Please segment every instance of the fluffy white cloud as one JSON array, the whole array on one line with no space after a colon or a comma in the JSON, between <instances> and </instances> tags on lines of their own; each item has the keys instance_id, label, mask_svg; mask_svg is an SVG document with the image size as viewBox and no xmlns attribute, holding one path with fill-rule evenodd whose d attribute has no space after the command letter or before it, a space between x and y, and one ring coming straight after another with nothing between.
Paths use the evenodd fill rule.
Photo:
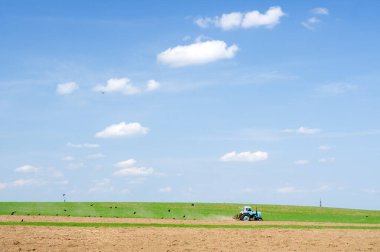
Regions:
<instances>
[{"instance_id":1,"label":"fluffy white cloud","mask_svg":"<svg viewBox=\"0 0 380 252\"><path fill-rule=\"evenodd\" d=\"M325 157L327 158L323 158L319 159L319 162L322 163L327 163L334 162L336 160L335 157Z\"/></svg>"},{"instance_id":2,"label":"fluffy white cloud","mask_svg":"<svg viewBox=\"0 0 380 252\"><path fill-rule=\"evenodd\" d=\"M153 91L154 91L160 88L160 84L156 81L152 79L153 80L149 80L146 86L146 90L150 92Z\"/></svg>"},{"instance_id":3,"label":"fluffy white cloud","mask_svg":"<svg viewBox=\"0 0 380 252\"><path fill-rule=\"evenodd\" d=\"M329 10L327 8L319 7L317 8L315 8L311 10L311 14L312 13L316 15L329 15Z\"/></svg>"},{"instance_id":4,"label":"fluffy white cloud","mask_svg":"<svg viewBox=\"0 0 380 252\"><path fill-rule=\"evenodd\" d=\"M235 12L224 14L220 17L216 17L212 18L209 17L196 19L195 24L202 28L206 28L210 26L214 26L219 27L224 30L227 30L239 28L246 28L261 27L272 28L279 24L281 19L285 14L279 6L271 7L263 14L256 10L244 13L239 12Z\"/></svg>"},{"instance_id":5,"label":"fluffy white cloud","mask_svg":"<svg viewBox=\"0 0 380 252\"><path fill-rule=\"evenodd\" d=\"M113 138L126 137L130 137L140 135L144 135L148 133L149 129L150 128L144 127L139 123L138 122L128 123L122 122L118 124L114 124L107 127L103 130L95 134L95 137L100 138Z\"/></svg>"},{"instance_id":6,"label":"fluffy white cloud","mask_svg":"<svg viewBox=\"0 0 380 252\"><path fill-rule=\"evenodd\" d=\"M276 191L279 193L290 193L297 192L297 189L295 187L291 186L286 186L284 187L278 188Z\"/></svg>"},{"instance_id":7,"label":"fluffy white cloud","mask_svg":"<svg viewBox=\"0 0 380 252\"><path fill-rule=\"evenodd\" d=\"M126 168L118 170L113 173L114 175L131 176L145 176L153 174L154 170L153 168L139 167L129 167L131 168Z\"/></svg>"},{"instance_id":8,"label":"fluffy white cloud","mask_svg":"<svg viewBox=\"0 0 380 252\"><path fill-rule=\"evenodd\" d=\"M168 193L172 191L172 188L170 186L166 186L166 187L159 188L159 192L166 193Z\"/></svg>"},{"instance_id":9,"label":"fluffy white cloud","mask_svg":"<svg viewBox=\"0 0 380 252\"><path fill-rule=\"evenodd\" d=\"M70 156L65 156L61 159L64 161L73 161L74 159L74 157Z\"/></svg>"},{"instance_id":10,"label":"fluffy white cloud","mask_svg":"<svg viewBox=\"0 0 380 252\"><path fill-rule=\"evenodd\" d=\"M98 148L101 146L98 144L92 144L88 143L78 144L74 144L69 142L66 144L68 147L75 148Z\"/></svg>"},{"instance_id":11,"label":"fluffy white cloud","mask_svg":"<svg viewBox=\"0 0 380 252\"><path fill-rule=\"evenodd\" d=\"M127 78L122 78L118 79L116 78L112 78L107 81L106 85L97 85L94 89L94 91L107 93L120 92L126 95L133 95L137 94L141 92L139 88L136 87L131 84L129 79Z\"/></svg>"},{"instance_id":12,"label":"fluffy white cloud","mask_svg":"<svg viewBox=\"0 0 380 252\"><path fill-rule=\"evenodd\" d=\"M34 173L38 171L38 168L31 165L22 165L24 166L17 167L15 170L16 172L25 173Z\"/></svg>"},{"instance_id":13,"label":"fluffy white cloud","mask_svg":"<svg viewBox=\"0 0 380 252\"><path fill-rule=\"evenodd\" d=\"M238 153L234 151L225 154L219 159L224 162L233 161L241 161L252 162L264 160L268 159L268 155L269 156L267 152L260 151L252 152L242 152Z\"/></svg>"},{"instance_id":14,"label":"fluffy white cloud","mask_svg":"<svg viewBox=\"0 0 380 252\"><path fill-rule=\"evenodd\" d=\"M310 162L307 160L296 160L294 163L294 164L299 165L306 165Z\"/></svg>"},{"instance_id":15,"label":"fluffy white cloud","mask_svg":"<svg viewBox=\"0 0 380 252\"><path fill-rule=\"evenodd\" d=\"M125 168L129 167L133 165L137 162L135 159L127 159L129 160L122 161L115 164L113 165L117 167Z\"/></svg>"},{"instance_id":16,"label":"fluffy white cloud","mask_svg":"<svg viewBox=\"0 0 380 252\"><path fill-rule=\"evenodd\" d=\"M310 30L311 30L315 29L316 25L321 22L320 21L318 18L314 17L310 17L310 18L305 21L304 21L300 24L303 24L301 25Z\"/></svg>"},{"instance_id":17,"label":"fluffy white cloud","mask_svg":"<svg viewBox=\"0 0 380 252\"><path fill-rule=\"evenodd\" d=\"M65 83L59 84L57 85L56 92L61 95L65 95L73 93L75 90L79 89L79 86L74 82L67 82L69 83Z\"/></svg>"},{"instance_id":18,"label":"fluffy white cloud","mask_svg":"<svg viewBox=\"0 0 380 252\"><path fill-rule=\"evenodd\" d=\"M328 151L334 148L333 146L325 145L320 145L318 148L319 150L324 151Z\"/></svg>"},{"instance_id":19,"label":"fluffy white cloud","mask_svg":"<svg viewBox=\"0 0 380 252\"><path fill-rule=\"evenodd\" d=\"M318 128L309 128L301 126L300 128L296 129L287 129L283 130L283 132L288 133L293 133L304 134L308 135L317 134L321 132L322 131Z\"/></svg>"},{"instance_id":20,"label":"fluffy white cloud","mask_svg":"<svg viewBox=\"0 0 380 252\"><path fill-rule=\"evenodd\" d=\"M160 53L157 57L158 61L169 66L174 67L182 67L190 65L196 65L209 63L224 59L228 59L233 58L238 50L238 46L234 45L228 46L224 41L216 40L208 40L210 41L199 42L201 41L188 45L180 45L173 48L170 48Z\"/></svg>"}]
</instances>

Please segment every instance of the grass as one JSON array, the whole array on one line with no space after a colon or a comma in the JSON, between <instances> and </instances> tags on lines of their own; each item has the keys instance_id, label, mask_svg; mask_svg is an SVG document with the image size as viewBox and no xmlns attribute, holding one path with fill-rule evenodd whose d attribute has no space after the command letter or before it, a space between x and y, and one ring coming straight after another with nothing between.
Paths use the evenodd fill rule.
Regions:
<instances>
[{"instance_id":1,"label":"grass","mask_svg":"<svg viewBox=\"0 0 380 252\"><path fill-rule=\"evenodd\" d=\"M361 229L380 230L380 226L334 226L312 225L230 225L196 224L182 224L160 223L88 223L66 222L0 222L0 226L47 226L70 227L160 227L183 228L226 228L253 229L276 228L299 229Z\"/></svg>"},{"instance_id":2,"label":"grass","mask_svg":"<svg viewBox=\"0 0 380 252\"><path fill-rule=\"evenodd\" d=\"M0 215L30 215L53 216L71 216L94 217L135 218L177 219L215 219L230 218L239 212L244 204L194 203L156 203L112 202L29 202L0 202ZM349 223L374 224L380 224L380 211L363 210L316 207L272 205L262 205L246 204L259 209L262 213L265 221L289 221L312 222Z\"/></svg>"}]
</instances>

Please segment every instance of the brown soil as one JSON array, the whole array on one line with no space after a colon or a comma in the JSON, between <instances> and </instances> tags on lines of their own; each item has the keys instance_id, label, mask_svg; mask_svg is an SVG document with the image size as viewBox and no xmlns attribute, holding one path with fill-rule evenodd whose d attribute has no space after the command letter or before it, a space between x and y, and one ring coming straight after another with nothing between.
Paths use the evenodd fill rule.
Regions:
<instances>
[{"instance_id":1,"label":"brown soil","mask_svg":"<svg viewBox=\"0 0 380 252\"><path fill-rule=\"evenodd\" d=\"M0 226L0 251L138 251L380 251L380 230L326 229L288 229L284 228L258 229L226 229L220 228L216 229L198 228L170 228L136 227L120 228L98 227L94 228L74 227L47 227L25 226ZM122 222L155 223L163 221L173 223L180 223L231 224L236 223L240 224L244 222L230 221L185 221L138 219L111 219L64 217L41 217L23 216L24 221L56 221L87 222ZM20 221L20 216L0 216L0 221ZM252 221L246 224L252 226ZM268 222L263 222L259 225L264 225Z\"/></svg>"}]
</instances>

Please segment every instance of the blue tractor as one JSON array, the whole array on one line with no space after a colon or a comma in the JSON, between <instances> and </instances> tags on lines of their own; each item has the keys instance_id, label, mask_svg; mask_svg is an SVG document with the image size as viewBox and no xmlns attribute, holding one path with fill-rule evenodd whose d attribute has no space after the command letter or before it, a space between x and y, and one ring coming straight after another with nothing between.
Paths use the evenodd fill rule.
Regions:
<instances>
[{"instance_id":1,"label":"blue tractor","mask_svg":"<svg viewBox=\"0 0 380 252\"><path fill-rule=\"evenodd\" d=\"M256 207L256 211L252 211L252 208L249 206L244 206L242 211L239 214L238 219L244 221L248 221L252 220L257 221L262 221L263 219L261 214L262 213L257 211L257 209Z\"/></svg>"}]
</instances>

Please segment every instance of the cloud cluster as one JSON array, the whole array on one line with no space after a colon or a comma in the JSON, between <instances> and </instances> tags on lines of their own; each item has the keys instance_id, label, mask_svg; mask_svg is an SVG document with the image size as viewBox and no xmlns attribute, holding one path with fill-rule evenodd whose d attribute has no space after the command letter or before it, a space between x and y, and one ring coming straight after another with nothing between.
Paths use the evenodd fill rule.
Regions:
<instances>
[{"instance_id":1,"label":"cloud cluster","mask_svg":"<svg viewBox=\"0 0 380 252\"><path fill-rule=\"evenodd\" d=\"M238 46L234 44L229 46L223 41L215 40L203 41L205 42L198 41L192 44L186 45L180 45L166 50L158 54L157 59L160 62L171 67L182 67L192 65L199 65L213 62L224 59L229 59L233 58L238 50Z\"/></svg>"},{"instance_id":2,"label":"cloud cluster","mask_svg":"<svg viewBox=\"0 0 380 252\"><path fill-rule=\"evenodd\" d=\"M261 27L272 28L279 24L281 19L285 14L279 6L272 6L263 14L256 10L244 13L238 12L234 12L226 14L223 14L219 17L217 16L213 18L207 17L203 18L199 18L195 20L195 24L202 28L206 28L212 26L220 28L223 30L228 30L242 28L246 29L251 28Z\"/></svg>"},{"instance_id":3,"label":"cloud cluster","mask_svg":"<svg viewBox=\"0 0 380 252\"><path fill-rule=\"evenodd\" d=\"M269 156L267 152L260 151L252 152L242 152L238 153L234 151L233 151L223 155L220 159L221 161L226 162L234 161L251 162L260 161L268 159L268 155Z\"/></svg>"},{"instance_id":4,"label":"cloud cluster","mask_svg":"<svg viewBox=\"0 0 380 252\"><path fill-rule=\"evenodd\" d=\"M145 92L150 92L159 89L160 85L156 80L149 80L144 88L139 87L135 86L131 83L130 79L126 78L111 78L113 79L109 79L105 85L99 85L95 86L93 90L97 92L108 93L121 93L125 95L134 95L139 94Z\"/></svg>"},{"instance_id":5,"label":"cloud cluster","mask_svg":"<svg viewBox=\"0 0 380 252\"><path fill-rule=\"evenodd\" d=\"M321 129L317 128L309 128L301 126L297 129L284 129L283 132L288 133L296 133L300 134L309 135L317 134L321 132Z\"/></svg>"},{"instance_id":6,"label":"cloud cluster","mask_svg":"<svg viewBox=\"0 0 380 252\"><path fill-rule=\"evenodd\" d=\"M305 21L302 22L301 25L310 30L314 30L316 27L321 21L320 19L316 17L316 15L323 16L329 15L329 11L327 8L319 7L311 10L309 11L315 16L310 17Z\"/></svg>"},{"instance_id":7,"label":"cloud cluster","mask_svg":"<svg viewBox=\"0 0 380 252\"><path fill-rule=\"evenodd\" d=\"M136 160L132 159L127 159L129 160L122 161L115 164L114 165L114 166L124 168L113 172L114 175L129 176L147 176L153 174L154 170L153 168L141 167L137 167L133 166L136 162Z\"/></svg>"},{"instance_id":8,"label":"cloud cluster","mask_svg":"<svg viewBox=\"0 0 380 252\"><path fill-rule=\"evenodd\" d=\"M114 138L129 137L148 134L149 128L145 127L143 127L140 123L136 122L130 123L121 122L121 123L111 125L107 127L103 130L95 134L95 137L100 138Z\"/></svg>"},{"instance_id":9,"label":"cloud cluster","mask_svg":"<svg viewBox=\"0 0 380 252\"><path fill-rule=\"evenodd\" d=\"M79 89L79 85L74 82L67 82L69 83L65 83L59 84L57 85L56 92L60 95L65 95L70 94Z\"/></svg>"}]
</instances>

